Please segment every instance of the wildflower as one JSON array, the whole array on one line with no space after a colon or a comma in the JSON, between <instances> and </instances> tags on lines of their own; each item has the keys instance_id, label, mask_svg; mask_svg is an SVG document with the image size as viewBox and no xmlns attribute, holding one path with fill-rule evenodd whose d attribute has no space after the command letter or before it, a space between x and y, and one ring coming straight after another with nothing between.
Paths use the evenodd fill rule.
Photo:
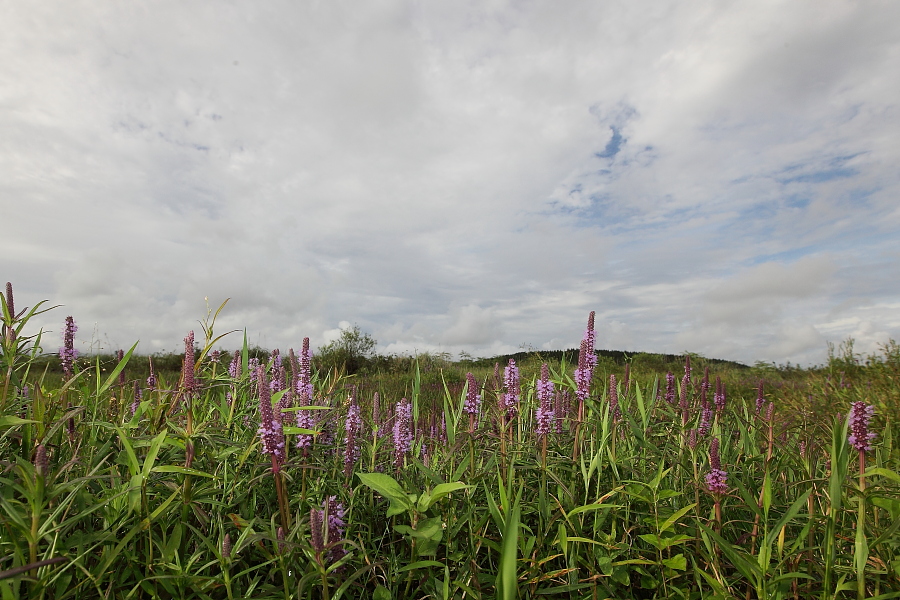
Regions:
<instances>
[{"instance_id":1,"label":"wildflower","mask_svg":"<svg viewBox=\"0 0 900 600\"><path fill-rule=\"evenodd\" d=\"M712 411L710 403L704 399L701 405L701 411L699 427L699 436L704 437L711 431Z\"/></svg>"},{"instance_id":2,"label":"wildflower","mask_svg":"<svg viewBox=\"0 0 900 600\"><path fill-rule=\"evenodd\" d=\"M472 416L477 416L478 414L482 399L474 376L471 372L466 374L467 384L467 388L466 399L463 406L463 412Z\"/></svg>"},{"instance_id":3,"label":"wildflower","mask_svg":"<svg viewBox=\"0 0 900 600\"><path fill-rule=\"evenodd\" d=\"M756 403L756 414L759 415L765 402L764 395L764 384L763 380L759 380L758 385L758 393Z\"/></svg>"},{"instance_id":4,"label":"wildflower","mask_svg":"<svg viewBox=\"0 0 900 600\"><path fill-rule=\"evenodd\" d=\"M870 424L875 411L875 407L864 402L860 401L852 403L849 419L850 434L848 438L849 444L861 454L871 451L872 449L871 441L876 437L875 433L869 431Z\"/></svg>"},{"instance_id":5,"label":"wildflower","mask_svg":"<svg viewBox=\"0 0 900 600\"><path fill-rule=\"evenodd\" d=\"M406 454L410 451L412 443L412 433L411 428L412 408L410 402L405 398L396 404L394 419L393 433L395 466L399 468L403 465Z\"/></svg>"},{"instance_id":6,"label":"wildflower","mask_svg":"<svg viewBox=\"0 0 900 600\"><path fill-rule=\"evenodd\" d=\"M6 282L6 293L5 297L0 297L3 301L11 320L15 320L17 316L15 310L13 291L11 282ZM8 328L4 321L3 330L7 344L11 347L16 338L15 329L10 326Z\"/></svg>"},{"instance_id":7,"label":"wildflower","mask_svg":"<svg viewBox=\"0 0 900 600\"><path fill-rule=\"evenodd\" d=\"M152 358L149 363L150 367L150 372L146 382L148 388L151 392L155 390L158 383L158 381L154 371L152 363Z\"/></svg>"},{"instance_id":8,"label":"wildflower","mask_svg":"<svg viewBox=\"0 0 900 600\"><path fill-rule=\"evenodd\" d=\"M118 384L120 387L124 387L126 380L124 369L119 372L118 379ZM119 349L116 353L116 359L120 364L124 359L124 349Z\"/></svg>"},{"instance_id":9,"label":"wildflower","mask_svg":"<svg viewBox=\"0 0 900 600\"><path fill-rule=\"evenodd\" d=\"M260 426L258 430L262 444L262 451L270 456L274 473L279 473L285 457L284 437L281 422L274 417L270 389L268 385L265 367L259 367L257 371L258 387L260 402Z\"/></svg>"},{"instance_id":10,"label":"wildflower","mask_svg":"<svg viewBox=\"0 0 900 600\"><path fill-rule=\"evenodd\" d=\"M705 479L707 490L714 495L721 495L727 493L728 489L727 480L727 472L721 469L719 453L719 442L718 438L713 438L711 442L709 455L710 465L710 470Z\"/></svg>"},{"instance_id":11,"label":"wildflower","mask_svg":"<svg viewBox=\"0 0 900 600\"><path fill-rule=\"evenodd\" d=\"M721 413L724 411L726 403L726 393L725 386L722 382L720 377L716 376L716 390L714 396L714 402L717 412Z\"/></svg>"},{"instance_id":12,"label":"wildflower","mask_svg":"<svg viewBox=\"0 0 900 600\"><path fill-rule=\"evenodd\" d=\"M688 439L687 444L689 448L693 451L696 447L698 442L698 431L696 428L692 428L688 434Z\"/></svg>"},{"instance_id":13,"label":"wildflower","mask_svg":"<svg viewBox=\"0 0 900 600\"><path fill-rule=\"evenodd\" d=\"M71 378L73 371L73 362L77 357L77 352L74 348L74 336L78 329L72 316L66 317L66 324L64 330L64 345L60 348L59 353L62 363L64 374L66 379Z\"/></svg>"},{"instance_id":14,"label":"wildflower","mask_svg":"<svg viewBox=\"0 0 900 600\"><path fill-rule=\"evenodd\" d=\"M210 362L217 364L220 362L221 354L220 350L215 350L210 353L209 358Z\"/></svg>"},{"instance_id":15,"label":"wildflower","mask_svg":"<svg viewBox=\"0 0 900 600\"><path fill-rule=\"evenodd\" d=\"M676 393L675 388L675 378L674 373L668 372L666 376L666 385L665 400L668 404L673 405L675 404L675 397Z\"/></svg>"},{"instance_id":16,"label":"wildflower","mask_svg":"<svg viewBox=\"0 0 900 600\"><path fill-rule=\"evenodd\" d=\"M46 448L43 444L39 444L35 451L34 466L38 474L46 476L49 468L49 459Z\"/></svg>"},{"instance_id":17,"label":"wildflower","mask_svg":"<svg viewBox=\"0 0 900 600\"><path fill-rule=\"evenodd\" d=\"M135 381L133 388L133 401L130 408L131 412L130 416L134 417L140 404L142 396L142 392L140 387L138 381Z\"/></svg>"},{"instance_id":18,"label":"wildflower","mask_svg":"<svg viewBox=\"0 0 900 600\"><path fill-rule=\"evenodd\" d=\"M537 395L539 403L535 416L536 422L536 426L535 433L539 438L543 438L549 433L554 416L552 404L554 393L554 384L549 379L549 368L545 362L541 369L541 377L537 384Z\"/></svg>"},{"instance_id":19,"label":"wildflower","mask_svg":"<svg viewBox=\"0 0 900 600\"><path fill-rule=\"evenodd\" d=\"M231 362L229 364L228 372L230 377L236 379L240 377L241 373L242 357L241 352L236 350L233 354Z\"/></svg>"},{"instance_id":20,"label":"wildflower","mask_svg":"<svg viewBox=\"0 0 900 600\"><path fill-rule=\"evenodd\" d=\"M324 516L323 511L313 508L310 510L310 542L313 549L317 554L321 554L324 550L325 546L323 526L324 526Z\"/></svg>"},{"instance_id":21,"label":"wildflower","mask_svg":"<svg viewBox=\"0 0 900 600\"><path fill-rule=\"evenodd\" d=\"M556 425L555 429L556 435L561 435L563 431L564 420L569 413L571 398L568 390L564 390L556 393L555 404L554 408L555 418L554 420Z\"/></svg>"},{"instance_id":22,"label":"wildflower","mask_svg":"<svg viewBox=\"0 0 900 600\"><path fill-rule=\"evenodd\" d=\"M189 399L193 397L197 389L197 384L194 371L195 363L194 332L190 331L188 335L184 340L185 344L185 354L183 362L182 379L182 383L185 395Z\"/></svg>"},{"instance_id":23,"label":"wildflower","mask_svg":"<svg viewBox=\"0 0 900 600\"><path fill-rule=\"evenodd\" d=\"M323 509L312 509L310 513L311 545L316 553L322 555L330 546L329 562L335 562L344 556L346 552L342 546L345 534L345 516L346 512L343 504L337 501L336 496L330 496L323 504Z\"/></svg>"},{"instance_id":24,"label":"wildflower","mask_svg":"<svg viewBox=\"0 0 900 600\"><path fill-rule=\"evenodd\" d=\"M311 381L311 356L309 348L309 337L303 339L303 341L298 368L294 385L298 400L297 405L302 407L310 405L312 399L313 389ZM295 417L297 427L311 430L315 428L317 423L317 417L309 410L298 410ZM313 441L313 436L308 434L300 434L297 438L297 447L303 449L309 448Z\"/></svg>"},{"instance_id":25,"label":"wildflower","mask_svg":"<svg viewBox=\"0 0 900 600\"><path fill-rule=\"evenodd\" d=\"M594 328L595 312L591 311L589 315L588 324L581 343L579 354L578 366L575 371L574 375L576 386L576 397L579 402L579 412L583 411L583 404L590 394L590 386L593 376L593 371L597 361L597 357L595 351L595 335Z\"/></svg>"},{"instance_id":26,"label":"wildflower","mask_svg":"<svg viewBox=\"0 0 900 600\"><path fill-rule=\"evenodd\" d=\"M351 396L349 405L345 421L345 436L344 441L345 449L344 462L345 466L344 468L345 476L349 476L352 472L353 466L358 459L360 454L358 438L361 431L361 423L360 410L354 396Z\"/></svg>"},{"instance_id":27,"label":"wildflower","mask_svg":"<svg viewBox=\"0 0 900 600\"><path fill-rule=\"evenodd\" d=\"M227 560L231 557L232 545L230 535L226 533L223 540L222 545L222 557Z\"/></svg>"},{"instance_id":28,"label":"wildflower","mask_svg":"<svg viewBox=\"0 0 900 600\"><path fill-rule=\"evenodd\" d=\"M506 410L506 415L511 418L517 414L520 400L520 373L514 359L510 358L508 365L504 370L504 385L506 390L502 397L502 408Z\"/></svg>"},{"instance_id":29,"label":"wildflower","mask_svg":"<svg viewBox=\"0 0 900 600\"><path fill-rule=\"evenodd\" d=\"M688 396L689 390L690 376L688 372L686 372L681 381L681 390L680 407L682 415L682 426L684 427L687 423L689 419L689 414L690 402ZM686 366L686 371L690 370Z\"/></svg>"}]
</instances>

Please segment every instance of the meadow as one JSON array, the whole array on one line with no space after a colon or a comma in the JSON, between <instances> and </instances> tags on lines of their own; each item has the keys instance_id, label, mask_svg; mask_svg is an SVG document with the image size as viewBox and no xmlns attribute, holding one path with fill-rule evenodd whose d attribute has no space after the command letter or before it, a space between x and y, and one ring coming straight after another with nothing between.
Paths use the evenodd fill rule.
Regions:
<instances>
[{"instance_id":1,"label":"meadow","mask_svg":"<svg viewBox=\"0 0 900 600\"><path fill-rule=\"evenodd\" d=\"M75 319L61 317L62 343L27 327L46 304L17 311L9 283L4 293L0 395L0 593L3 598L153 598L414 599L613 598L900 598L900 452L893 446L900 406L900 346L891 340L877 355L859 356L850 340L830 352L827 364L810 369L762 364L747 366L690 355L680 357L595 350L592 312L579 350L453 361L446 355L376 357L369 340L355 329L340 343L313 353L304 339L292 350L249 348L245 331L241 350L226 353L214 327L220 310L206 315L197 336L186 331L184 355L139 356L127 348L108 355L77 356Z\"/></svg>"}]
</instances>

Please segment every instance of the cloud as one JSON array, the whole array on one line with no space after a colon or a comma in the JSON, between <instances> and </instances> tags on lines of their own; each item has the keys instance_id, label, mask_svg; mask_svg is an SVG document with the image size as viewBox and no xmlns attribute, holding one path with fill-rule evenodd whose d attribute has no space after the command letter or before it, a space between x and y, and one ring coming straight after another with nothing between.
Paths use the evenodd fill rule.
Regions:
<instances>
[{"instance_id":1,"label":"cloud","mask_svg":"<svg viewBox=\"0 0 900 600\"><path fill-rule=\"evenodd\" d=\"M577 347L588 311L596 309L603 346L652 351L690 351L744 360L822 361L828 342L855 333L871 342L900 332L890 309L899 285L882 274L898 270L897 96L899 4L834 2L739 5L548 3L409 2L398 0L352 7L339 2L224 6L210 2L63 6L20 5L7 10L8 34L0 42L0 128L0 196L4 218L0 266L26 304L49 298L111 345L127 347L140 337L142 352L175 347L211 306L231 298L220 319L222 330L246 328L253 343L286 349L309 335L314 346L324 344L343 321L357 323L390 351L442 350L483 355L504 349ZM57 332L64 317L52 311L35 322Z\"/></svg>"}]
</instances>

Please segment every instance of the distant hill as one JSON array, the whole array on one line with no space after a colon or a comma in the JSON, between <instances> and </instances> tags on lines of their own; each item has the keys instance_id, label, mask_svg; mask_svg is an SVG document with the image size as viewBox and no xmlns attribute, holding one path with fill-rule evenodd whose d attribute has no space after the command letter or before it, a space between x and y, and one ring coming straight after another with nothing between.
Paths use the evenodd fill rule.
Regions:
<instances>
[{"instance_id":1,"label":"distant hill","mask_svg":"<svg viewBox=\"0 0 900 600\"><path fill-rule=\"evenodd\" d=\"M672 369L683 366L685 358L683 354L678 355L602 349L595 351L601 360L605 358L619 366L624 366L628 361L634 365L662 367ZM532 359L557 361L564 359L570 364L577 362L579 349L573 349L563 350L552 350L542 351L532 350L486 358L480 358L470 361L477 365L482 366L491 366L497 362L504 364L511 358L518 362L522 362ZM751 369L748 365L723 359L709 358L691 354L691 358L695 367L702 365L715 365L741 369Z\"/></svg>"}]
</instances>

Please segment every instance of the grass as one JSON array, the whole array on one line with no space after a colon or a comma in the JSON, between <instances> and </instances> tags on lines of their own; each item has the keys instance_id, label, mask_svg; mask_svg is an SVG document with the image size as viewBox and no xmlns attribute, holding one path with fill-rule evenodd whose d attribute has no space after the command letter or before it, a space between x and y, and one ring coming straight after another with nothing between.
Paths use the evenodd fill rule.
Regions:
<instances>
[{"instance_id":1,"label":"grass","mask_svg":"<svg viewBox=\"0 0 900 600\"><path fill-rule=\"evenodd\" d=\"M667 370L682 380L684 364L669 356L600 354L580 422L574 393L578 352L518 355L522 394L516 417L501 415L494 361L453 361L435 356L381 360L377 369L354 375L312 368L313 397L305 411L318 416L311 428L294 427L300 400L286 392L292 406L283 415L286 457L274 459L261 446L258 379L251 369L254 357L278 379L272 355L243 347L237 377L228 375L229 355L212 362L214 318L206 322L193 369L196 385L189 388L176 357L154 357L156 389L148 390L149 357L88 357L77 360L70 378L62 376L55 359L40 354L40 337L24 338L28 315L15 316L4 306L4 336L0 407L0 589L3 598L443 598L900 598L900 486L895 415L900 414L900 347L891 341L878 356L858 357L848 342L821 368L742 366L695 356L683 403L665 401ZM545 362L556 391L574 399L546 437L535 436L536 381ZM847 416L852 402L874 404L874 449L862 456L848 443ZM719 376L729 391L724 411L715 411L706 434L689 433L701 425L701 380L708 367L711 383ZM402 397L411 402L411 451L398 453L394 443L395 407ZM712 440L717 439L728 488L711 494L706 484ZM363 423L350 442L359 452L346 469L345 427L351 404L358 406ZM464 410L467 372L473 373L483 400L474 425ZM610 409L610 375L616 375L620 421ZM315 442L305 451L294 446L300 436L313 434ZM759 380L764 380L762 411L756 410ZM285 355L286 382L294 376Z\"/></svg>"}]
</instances>

